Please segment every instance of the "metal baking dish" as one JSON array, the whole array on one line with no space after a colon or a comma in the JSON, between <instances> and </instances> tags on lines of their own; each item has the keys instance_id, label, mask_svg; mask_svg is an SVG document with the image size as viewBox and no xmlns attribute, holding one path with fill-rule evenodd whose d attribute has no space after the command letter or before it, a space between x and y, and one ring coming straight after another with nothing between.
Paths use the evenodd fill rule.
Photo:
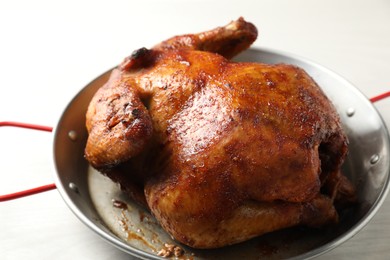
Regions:
<instances>
[{"instance_id":1,"label":"metal baking dish","mask_svg":"<svg viewBox=\"0 0 390 260\"><path fill-rule=\"evenodd\" d=\"M318 230L299 227L274 232L237 245L211 250L197 250L181 245L185 253L181 258L200 259L257 259L261 258L274 259L289 258L293 259L312 258L333 249L352 237L370 221L384 200L389 188L389 135L384 122L372 103L351 84L333 72L317 64L295 56L267 49L248 49L234 60L270 63L284 63L296 65L306 70L322 88L325 93L333 102L341 117L342 123L350 142L348 156L343 166L343 171L357 187L358 195L358 205L343 215L340 223L336 227ZM91 168L83 157L87 134L85 127L85 114L90 100L99 87L105 83L112 71L107 71L82 89L67 106L54 130L53 145L55 176L55 185L69 207L82 222L111 244L132 255L147 259L161 259L156 253L167 244L179 245L164 232L150 213L127 198L113 182Z\"/></svg>"}]
</instances>

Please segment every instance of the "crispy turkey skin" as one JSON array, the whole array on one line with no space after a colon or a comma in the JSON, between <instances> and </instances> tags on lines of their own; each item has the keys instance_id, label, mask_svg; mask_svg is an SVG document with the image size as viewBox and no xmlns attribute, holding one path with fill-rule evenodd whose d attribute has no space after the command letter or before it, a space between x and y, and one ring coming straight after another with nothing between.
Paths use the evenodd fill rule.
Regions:
<instances>
[{"instance_id":1,"label":"crispy turkey skin","mask_svg":"<svg viewBox=\"0 0 390 260\"><path fill-rule=\"evenodd\" d=\"M123 190L150 210L165 230L180 242L195 248L216 248L241 242L265 233L297 225L320 227L338 221L338 214L334 206L335 200L352 201L354 196L353 185L339 172L347 152L348 140L341 127L339 117L334 107L319 87L305 71L295 66L284 64L273 65L257 63L233 62L228 60L250 46L257 36L257 28L241 18L224 26L202 33L177 36L162 42L151 49L141 48L128 57L114 70L108 82L97 91L90 104L86 116L86 124L89 135L86 146L85 155L90 164L120 184Z\"/></svg>"}]
</instances>

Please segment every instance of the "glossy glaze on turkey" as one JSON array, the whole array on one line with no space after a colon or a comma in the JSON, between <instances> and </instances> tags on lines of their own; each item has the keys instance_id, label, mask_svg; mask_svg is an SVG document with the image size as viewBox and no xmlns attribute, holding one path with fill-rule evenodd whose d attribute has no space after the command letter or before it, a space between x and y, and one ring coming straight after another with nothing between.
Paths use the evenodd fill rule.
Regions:
<instances>
[{"instance_id":1,"label":"glossy glaze on turkey","mask_svg":"<svg viewBox=\"0 0 390 260\"><path fill-rule=\"evenodd\" d=\"M216 248L241 242L265 233L297 225L319 227L337 222L339 218L334 203L353 200L354 192L352 185L339 171L347 152L347 139L341 127L339 117L334 107L319 87L305 71L293 65L283 64L272 65L257 63L233 62L228 60L251 45L257 36L257 28L241 18L223 27L201 33L173 37L150 49L141 48L127 58L114 70L108 82L100 88L91 101L86 117L86 124L89 135L84 155L91 165L121 184L122 189L149 209L165 230L178 241L195 248Z\"/></svg>"}]
</instances>

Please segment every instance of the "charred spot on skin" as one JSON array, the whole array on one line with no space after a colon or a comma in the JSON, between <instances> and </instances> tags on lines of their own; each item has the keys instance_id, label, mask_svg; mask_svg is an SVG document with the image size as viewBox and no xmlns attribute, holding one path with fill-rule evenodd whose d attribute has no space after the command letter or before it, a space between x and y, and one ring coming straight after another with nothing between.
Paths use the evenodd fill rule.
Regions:
<instances>
[{"instance_id":1,"label":"charred spot on skin","mask_svg":"<svg viewBox=\"0 0 390 260\"><path fill-rule=\"evenodd\" d=\"M137 109L133 109L131 113L133 117L134 116L136 118L137 118L141 115L141 111L140 110L136 108Z\"/></svg>"},{"instance_id":2,"label":"charred spot on skin","mask_svg":"<svg viewBox=\"0 0 390 260\"><path fill-rule=\"evenodd\" d=\"M135 69L146 65L148 58L147 58L151 52L150 50L144 47L141 48L136 50L132 52L132 54L128 57L120 64L119 68L122 70L126 70Z\"/></svg>"},{"instance_id":3,"label":"charred spot on skin","mask_svg":"<svg viewBox=\"0 0 390 260\"><path fill-rule=\"evenodd\" d=\"M134 51L133 52L130 57L132 59L138 59L145 56L145 55L150 52L149 51L147 48L143 47Z\"/></svg>"}]
</instances>

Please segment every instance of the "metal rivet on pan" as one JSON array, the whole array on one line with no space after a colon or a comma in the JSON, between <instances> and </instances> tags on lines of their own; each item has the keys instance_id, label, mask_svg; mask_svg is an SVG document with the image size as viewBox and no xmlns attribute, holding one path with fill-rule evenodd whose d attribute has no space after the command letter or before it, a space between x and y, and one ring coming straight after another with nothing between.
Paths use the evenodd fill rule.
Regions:
<instances>
[{"instance_id":1,"label":"metal rivet on pan","mask_svg":"<svg viewBox=\"0 0 390 260\"><path fill-rule=\"evenodd\" d=\"M69 188L76 193L79 193L79 189L78 188L74 183L70 182L69 184Z\"/></svg>"},{"instance_id":2,"label":"metal rivet on pan","mask_svg":"<svg viewBox=\"0 0 390 260\"><path fill-rule=\"evenodd\" d=\"M371 156L370 163L372 164L376 164L379 160L380 158L378 154L375 154Z\"/></svg>"},{"instance_id":3,"label":"metal rivet on pan","mask_svg":"<svg viewBox=\"0 0 390 260\"><path fill-rule=\"evenodd\" d=\"M347 109L346 113L348 117L352 117L355 113L355 109L351 107Z\"/></svg>"},{"instance_id":4,"label":"metal rivet on pan","mask_svg":"<svg viewBox=\"0 0 390 260\"><path fill-rule=\"evenodd\" d=\"M72 130L68 132L68 136L72 141L76 141L78 136L77 137L77 132L73 130Z\"/></svg>"}]
</instances>

